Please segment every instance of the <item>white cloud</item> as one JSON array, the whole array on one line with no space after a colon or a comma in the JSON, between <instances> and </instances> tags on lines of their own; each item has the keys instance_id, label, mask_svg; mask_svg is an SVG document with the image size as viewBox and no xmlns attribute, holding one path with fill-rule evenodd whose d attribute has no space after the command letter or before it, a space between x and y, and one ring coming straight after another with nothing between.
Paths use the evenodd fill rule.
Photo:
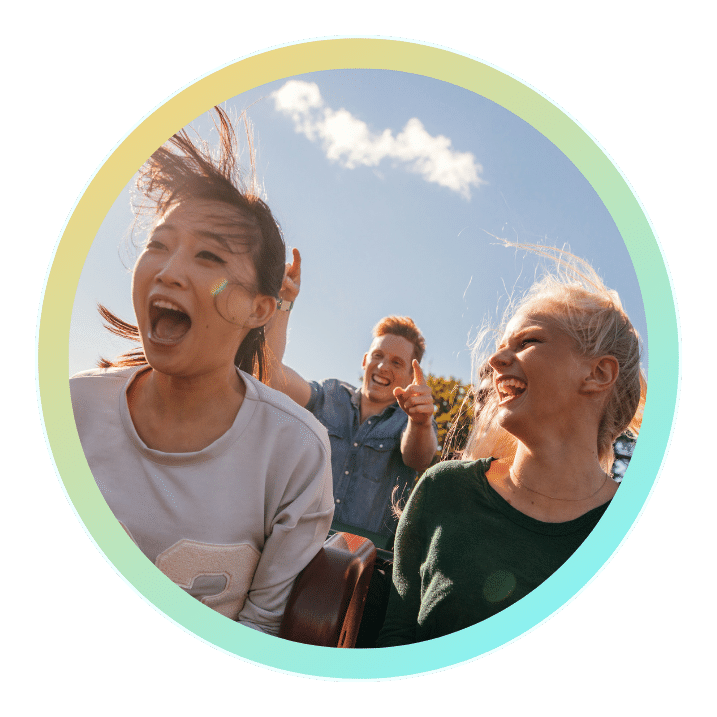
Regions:
<instances>
[{"instance_id":1,"label":"white cloud","mask_svg":"<svg viewBox=\"0 0 717 717\"><path fill-rule=\"evenodd\" d=\"M458 193L466 199L470 198L471 188L487 183L480 177L482 167L471 152L456 152L449 137L429 135L419 118L410 118L402 130L396 137L388 128L379 134L371 131L367 124L344 109L335 110L326 106L316 84L291 79L271 95L277 110L291 117L297 132L305 135L309 140L321 143L328 159L339 162L343 166L351 169L361 166L377 166L383 159L388 158L423 177L426 181L435 183Z\"/></svg>"}]
</instances>

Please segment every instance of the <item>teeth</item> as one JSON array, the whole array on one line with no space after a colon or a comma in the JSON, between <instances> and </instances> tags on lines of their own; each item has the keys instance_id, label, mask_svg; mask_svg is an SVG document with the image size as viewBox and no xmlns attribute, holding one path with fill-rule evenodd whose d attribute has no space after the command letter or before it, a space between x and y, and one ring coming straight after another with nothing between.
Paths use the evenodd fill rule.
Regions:
<instances>
[{"instance_id":1,"label":"teeth","mask_svg":"<svg viewBox=\"0 0 717 717\"><path fill-rule=\"evenodd\" d=\"M180 312L184 313L182 309L177 305L171 302L164 300L155 300L152 302L152 306L158 308L171 310Z\"/></svg>"},{"instance_id":2,"label":"teeth","mask_svg":"<svg viewBox=\"0 0 717 717\"><path fill-rule=\"evenodd\" d=\"M383 386L388 386L390 383L390 381L379 376L375 375L372 376L373 381Z\"/></svg>"},{"instance_id":3,"label":"teeth","mask_svg":"<svg viewBox=\"0 0 717 717\"><path fill-rule=\"evenodd\" d=\"M520 379L509 377L510 378L499 379L497 382L497 387L500 394L505 395L517 396L523 393L527 386L526 382Z\"/></svg>"}]
</instances>

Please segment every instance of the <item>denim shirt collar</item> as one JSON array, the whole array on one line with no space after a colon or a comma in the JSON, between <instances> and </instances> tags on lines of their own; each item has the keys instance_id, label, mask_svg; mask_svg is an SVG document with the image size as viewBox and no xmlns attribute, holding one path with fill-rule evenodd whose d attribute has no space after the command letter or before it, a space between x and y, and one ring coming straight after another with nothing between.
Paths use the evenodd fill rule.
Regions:
<instances>
[{"instance_id":1,"label":"denim shirt collar","mask_svg":"<svg viewBox=\"0 0 717 717\"><path fill-rule=\"evenodd\" d=\"M361 387L356 388L352 393L350 389L347 385L343 384L343 388L351 395L351 402L356 410L357 409L360 421L362 391ZM398 403L397 400L385 408L379 413L375 415L379 418L387 417L393 414L393 413L398 407Z\"/></svg>"}]
</instances>

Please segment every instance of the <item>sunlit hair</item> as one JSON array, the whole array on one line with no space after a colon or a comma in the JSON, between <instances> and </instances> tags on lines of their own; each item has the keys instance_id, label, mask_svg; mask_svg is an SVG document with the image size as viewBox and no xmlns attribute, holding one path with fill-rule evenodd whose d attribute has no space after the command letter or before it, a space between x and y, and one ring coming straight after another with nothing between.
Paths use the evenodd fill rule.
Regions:
<instances>
[{"instance_id":1,"label":"sunlit hair","mask_svg":"<svg viewBox=\"0 0 717 717\"><path fill-rule=\"evenodd\" d=\"M420 364L425 351L425 339L412 319L408 317L394 316L389 316L380 320L373 329L373 335L375 339L385 335L395 335L404 338L413 344L414 349L413 356Z\"/></svg>"},{"instance_id":2,"label":"sunlit hair","mask_svg":"<svg viewBox=\"0 0 717 717\"><path fill-rule=\"evenodd\" d=\"M640 366L640 339L623 308L618 294L608 288L588 262L566 251L532 244L520 244L502 240L505 245L537 254L554 262L554 267L532 286L523 297L511 303L497 332L502 337L511 318L519 312L535 311L550 317L564 333L574 340L576 351L587 357L610 355L617 358L619 373L606 404L598 429L597 444L599 460L603 468L609 472L613 461L613 442L627 429L637 437L641 423L647 384ZM463 458L496 457L512 463L516 448L516 439L497 425L496 420L499 399L492 380L492 369L487 360L494 351L494 346L488 347L488 340L497 333L484 328L473 345L474 378L472 391L475 403L476 419L463 452Z\"/></svg>"},{"instance_id":3,"label":"sunlit hair","mask_svg":"<svg viewBox=\"0 0 717 717\"><path fill-rule=\"evenodd\" d=\"M253 142L248 122L244 120L248 146L251 173L245 178L240 166L235 129L224 110L216 106L214 123L219 135L218 146L213 149L208 142L197 136L191 137L184 128L152 154L138 174L136 188L139 199L134 205L136 224L140 227L149 216L154 224L179 202L198 199L223 202L237 209L240 215L236 223L242 227L241 240L227 240L227 249L238 253L248 252L253 261L257 278L257 287L246 287L265 295L278 298L285 266L285 245L281 230L270 209L260 197L256 185ZM266 382L268 365L263 326L249 330L235 356L235 366ZM135 341L140 339L137 327L121 320L101 305L99 310L107 328L116 335ZM138 348L124 354L113 363L101 358L99 367L143 365L147 363L142 349Z\"/></svg>"}]
</instances>

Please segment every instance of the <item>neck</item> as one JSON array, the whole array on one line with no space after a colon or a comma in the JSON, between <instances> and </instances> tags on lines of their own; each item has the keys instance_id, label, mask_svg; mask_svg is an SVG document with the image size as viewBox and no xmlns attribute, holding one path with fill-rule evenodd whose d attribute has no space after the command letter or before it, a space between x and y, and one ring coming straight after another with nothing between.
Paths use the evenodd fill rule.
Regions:
<instances>
[{"instance_id":1,"label":"neck","mask_svg":"<svg viewBox=\"0 0 717 717\"><path fill-rule=\"evenodd\" d=\"M394 398L387 402L377 403L370 400L362 390L360 398L360 420L362 424L367 418L380 413L386 408L394 403L396 399Z\"/></svg>"},{"instance_id":2,"label":"neck","mask_svg":"<svg viewBox=\"0 0 717 717\"><path fill-rule=\"evenodd\" d=\"M228 369L224 368L201 375L180 377L163 374L153 370L148 371L140 385L140 390L147 402L154 404L156 408L174 416L183 415L194 417L205 413L218 405L223 405L235 403L238 396L244 396L244 385L233 365Z\"/></svg>"},{"instance_id":3,"label":"neck","mask_svg":"<svg viewBox=\"0 0 717 717\"><path fill-rule=\"evenodd\" d=\"M511 468L509 479L517 490L525 490L549 499L572 501L590 498L605 484L607 476L600 465L596 448L581 446L571 442L560 443L543 450L532 450L520 442Z\"/></svg>"},{"instance_id":4,"label":"neck","mask_svg":"<svg viewBox=\"0 0 717 717\"><path fill-rule=\"evenodd\" d=\"M613 497L619 486L602 471L595 451L581 456L566 445L550 454L538 454L520 443L512 466L494 462L486 475L492 486L505 500L522 513L544 522L562 522L572 520L605 503Z\"/></svg>"},{"instance_id":5,"label":"neck","mask_svg":"<svg viewBox=\"0 0 717 717\"><path fill-rule=\"evenodd\" d=\"M165 375L151 369L139 375L130 387L127 397L131 418L140 437L148 447L165 452L189 452L203 449L223 435L232 425L244 399L245 391L244 383L232 365L231 371L222 371L195 377L178 377Z\"/></svg>"}]
</instances>

